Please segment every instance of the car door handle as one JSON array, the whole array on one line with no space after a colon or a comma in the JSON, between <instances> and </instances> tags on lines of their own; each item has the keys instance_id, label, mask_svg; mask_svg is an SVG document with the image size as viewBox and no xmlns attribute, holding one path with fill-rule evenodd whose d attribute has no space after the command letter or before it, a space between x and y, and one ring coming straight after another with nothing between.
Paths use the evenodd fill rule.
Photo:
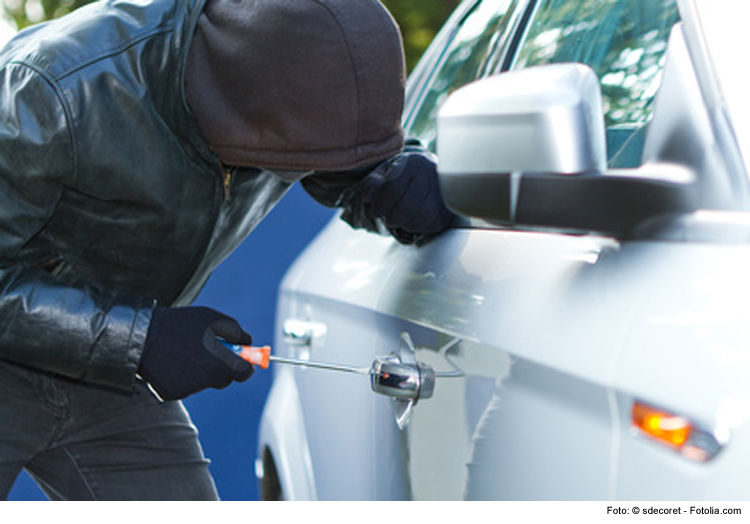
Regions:
<instances>
[{"instance_id":1,"label":"car door handle","mask_svg":"<svg viewBox=\"0 0 750 524\"><path fill-rule=\"evenodd\" d=\"M283 325L282 334L284 343L288 345L297 347L304 346L310 346L314 338L324 336L327 330L325 325L313 321L297 319L286 319Z\"/></svg>"},{"instance_id":2,"label":"car door handle","mask_svg":"<svg viewBox=\"0 0 750 524\"><path fill-rule=\"evenodd\" d=\"M398 399L409 400L415 403L420 399L426 399L432 397L435 384L435 373L432 367L420 362L411 363L402 361L397 355L390 355L386 357L379 357L373 363L369 373L371 377L371 388L377 393Z\"/></svg>"}]
</instances>

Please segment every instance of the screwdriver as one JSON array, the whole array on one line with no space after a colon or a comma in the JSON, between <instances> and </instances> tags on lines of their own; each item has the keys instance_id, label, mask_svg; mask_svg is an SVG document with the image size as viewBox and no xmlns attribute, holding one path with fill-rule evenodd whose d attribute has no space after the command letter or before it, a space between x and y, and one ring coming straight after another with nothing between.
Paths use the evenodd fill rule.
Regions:
<instances>
[{"instance_id":1,"label":"screwdriver","mask_svg":"<svg viewBox=\"0 0 750 524\"><path fill-rule=\"evenodd\" d=\"M257 347L230 343L222 339L217 339L226 347L245 360L264 369L269 367L270 362L292 365L352 373L369 375L372 373L371 368L362 368L304 360L279 357L271 355L271 350L270 346Z\"/></svg>"},{"instance_id":2,"label":"screwdriver","mask_svg":"<svg viewBox=\"0 0 750 524\"><path fill-rule=\"evenodd\" d=\"M377 358L370 367L366 368L296 359L272 356L270 346L257 347L230 343L221 338L217 338L223 345L245 360L264 369L268 368L270 362L328 370L365 375L370 376L371 388L377 393L414 403L421 398L428 398L432 396L435 384L435 378L439 376L449 377L464 376L459 371L436 373L432 367L420 362L403 362L400 357L393 355ZM456 342L451 342L446 348L452 346Z\"/></svg>"}]
</instances>

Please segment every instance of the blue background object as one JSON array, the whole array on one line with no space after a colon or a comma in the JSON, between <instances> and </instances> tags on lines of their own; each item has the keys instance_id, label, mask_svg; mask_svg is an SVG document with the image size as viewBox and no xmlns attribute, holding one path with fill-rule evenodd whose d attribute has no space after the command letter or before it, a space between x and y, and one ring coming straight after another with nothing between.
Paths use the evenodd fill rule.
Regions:
<instances>
[{"instance_id":1,"label":"blue background object","mask_svg":"<svg viewBox=\"0 0 750 524\"><path fill-rule=\"evenodd\" d=\"M256 345L272 344L278 286L289 266L310 241L334 215L334 211L320 206L307 195L299 185L295 185L251 235L214 273L195 304L212 307L236 318L253 337ZM211 467L221 499L233 501L257 500L259 495L254 466L258 442L258 428L263 406L270 388L272 375L270 371L258 370L248 382L233 385L223 390L207 390L187 399L185 403L199 432L205 454L211 461ZM37 501L47 498L24 471L10 492L9 500Z\"/></svg>"}]
</instances>

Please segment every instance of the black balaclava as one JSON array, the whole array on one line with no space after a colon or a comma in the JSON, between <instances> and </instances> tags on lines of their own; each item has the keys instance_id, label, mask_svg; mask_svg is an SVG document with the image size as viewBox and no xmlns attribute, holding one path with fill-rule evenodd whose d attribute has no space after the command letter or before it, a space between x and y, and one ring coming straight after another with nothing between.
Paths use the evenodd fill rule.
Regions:
<instances>
[{"instance_id":1,"label":"black balaclava","mask_svg":"<svg viewBox=\"0 0 750 524\"><path fill-rule=\"evenodd\" d=\"M372 164L398 153L403 145L403 133L400 123L403 106L405 73L401 35L395 21L378 0L208 0L199 22L190 52L186 77L188 103L211 147L225 164L291 170L348 170Z\"/></svg>"}]
</instances>

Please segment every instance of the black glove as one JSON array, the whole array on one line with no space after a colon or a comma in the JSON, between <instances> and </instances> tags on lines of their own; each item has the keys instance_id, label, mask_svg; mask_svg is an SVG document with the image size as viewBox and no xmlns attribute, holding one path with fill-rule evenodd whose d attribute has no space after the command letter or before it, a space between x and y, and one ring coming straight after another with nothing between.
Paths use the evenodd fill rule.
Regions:
<instances>
[{"instance_id":1,"label":"black glove","mask_svg":"<svg viewBox=\"0 0 750 524\"><path fill-rule=\"evenodd\" d=\"M437 235L450 227L456 217L446 206L440 191L435 158L427 152L405 152L383 163L372 171L360 182L359 190L370 214L382 220L384 224L398 240L404 243L410 243L425 237Z\"/></svg>"},{"instance_id":2,"label":"black glove","mask_svg":"<svg viewBox=\"0 0 750 524\"><path fill-rule=\"evenodd\" d=\"M138 372L164 400L181 399L209 387L222 389L234 381L243 382L255 372L253 366L235 354L215 339L218 335L230 343L248 345L252 343L252 337L244 331L235 320L210 308L199 307L165 308L157 307L153 313Z\"/></svg>"}]
</instances>

